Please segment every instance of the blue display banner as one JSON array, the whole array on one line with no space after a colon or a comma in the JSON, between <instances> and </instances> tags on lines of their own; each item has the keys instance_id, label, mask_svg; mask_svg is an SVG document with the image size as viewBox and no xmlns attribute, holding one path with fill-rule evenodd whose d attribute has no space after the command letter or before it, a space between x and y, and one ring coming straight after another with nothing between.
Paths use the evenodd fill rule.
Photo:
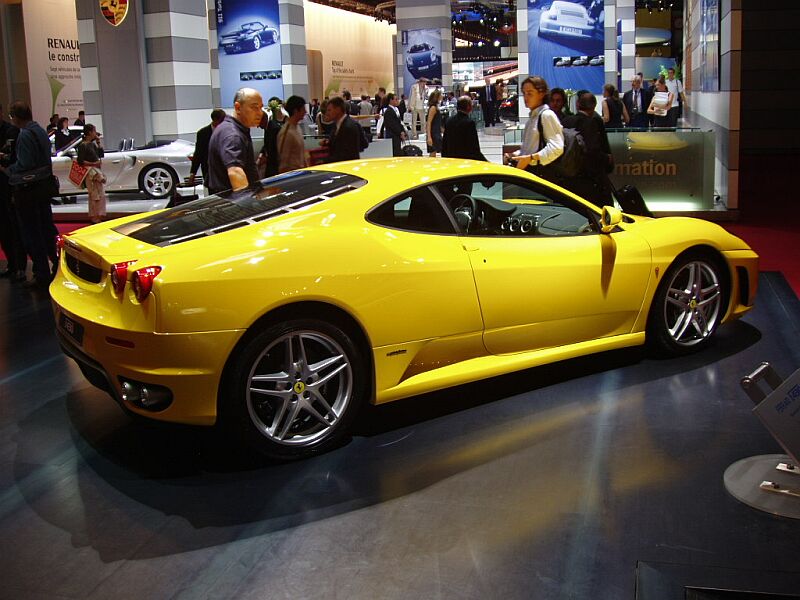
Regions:
<instances>
[{"instance_id":1,"label":"blue display banner","mask_svg":"<svg viewBox=\"0 0 800 600\"><path fill-rule=\"evenodd\" d=\"M435 79L441 84L442 73L441 52L441 29L418 29L416 30L404 30L401 34L401 43L403 51L405 65L403 75L403 93L408 97L410 89L414 82L422 78L426 78L431 82Z\"/></svg>"},{"instance_id":2,"label":"blue display banner","mask_svg":"<svg viewBox=\"0 0 800 600\"><path fill-rule=\"evenodd\" d=\"M557 87L576 90L585 89L597 94L601 92L605 81L604 69L604 0L578 0L574 1L552 0L528 0L528 30L529 74L544 77L550 88Z\"/></svg>"},{"instance_id":3,"label":"blue display banner","mask_svg":"<svg viewBox=\"0 0 800 600\"><path fill-rule=\"evenodd\" d=\"M232 106L235 91L243 87L253 87L262 94L265 106L271 96L283 97L283 77L281 61L279 12L278 0L215 0L217 25L218 47L221 98L223 106Z\"/></svg>"}]
</instances>

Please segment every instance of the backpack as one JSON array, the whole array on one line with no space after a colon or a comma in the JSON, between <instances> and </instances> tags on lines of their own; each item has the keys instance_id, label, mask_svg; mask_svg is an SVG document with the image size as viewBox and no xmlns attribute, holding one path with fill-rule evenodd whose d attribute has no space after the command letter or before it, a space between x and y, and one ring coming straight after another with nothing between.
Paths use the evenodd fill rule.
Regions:
<instances>
[{"instance_id":1,"label":"backpack","mask_svg":"<svg viewBox=\"0 0 800 600\"><path fill-rule=\"evenodd\" d=\"M553 167L556 172L563 177L569 178L577 176L583 172L586 152L586 145L584 140L582 134L573 128L563 127L564 145L564 152L560 157L546 166ZM545 147L546 142L543 131L541 116L546 111L542 111L539 116L537 126L539 133L539 150Z\"/></svg>"}]
</instances>

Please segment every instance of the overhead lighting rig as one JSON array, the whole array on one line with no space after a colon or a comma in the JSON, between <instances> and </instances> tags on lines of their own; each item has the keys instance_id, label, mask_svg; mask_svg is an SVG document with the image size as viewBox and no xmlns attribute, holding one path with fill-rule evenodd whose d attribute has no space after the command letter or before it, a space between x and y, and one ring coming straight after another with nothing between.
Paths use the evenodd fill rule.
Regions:
<instances>
[{"instance_id":1,"label":"overhead lighting rig","mask_svg":"<svg viewBox=\"0 0 800 600\"><path fill-rule=\"evenodd\" d=\"M654 12L662 12L670 10L683 10L683 0L636 0L636 9L646 10L651 14Z\"/></svg>"}]
</instances>

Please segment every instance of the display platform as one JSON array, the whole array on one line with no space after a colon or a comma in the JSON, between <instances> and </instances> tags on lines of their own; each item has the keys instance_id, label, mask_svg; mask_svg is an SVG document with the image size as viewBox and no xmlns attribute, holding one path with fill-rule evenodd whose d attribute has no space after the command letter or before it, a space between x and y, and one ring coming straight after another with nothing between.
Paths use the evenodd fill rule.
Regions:
<instances>
[{"instance_id":1,"label":"display platform","mask_svg":"<svg viewBox=\"0 0 800 600\"><path fill-rule=\"evenodd\" d=\"M625 600L636 596L637 565L684 565L758 573L749 584L781 572L783 580L798 581L799 523L750 508L725 492L723 471L738 459L781 451L751 411L752 403L739 386L739 379L764 359L786 374L800 366L800 303L779 274L762 274L755 309L741 321L724 326L711 349L682 359L658 360L637 349L607 353L530 370L365 410L350 443L323 456L292 464L268 464L234 450L222 439L206 430L134 423L102 392L92 387L57 347L49 300L0 279L0 311L5 325L0 340L0 598L359 598L557 599Z\"/></svg>"}]
</instances>

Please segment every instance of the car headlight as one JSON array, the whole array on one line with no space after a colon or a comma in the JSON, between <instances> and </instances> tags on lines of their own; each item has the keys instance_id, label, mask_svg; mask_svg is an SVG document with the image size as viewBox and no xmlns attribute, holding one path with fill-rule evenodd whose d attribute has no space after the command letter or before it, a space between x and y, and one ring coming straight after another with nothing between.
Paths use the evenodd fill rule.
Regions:
<instances>
[{"instance_id":1,"label":"car headlight","mask_svg":"<svg viewBox=\"0 0 800 600\"><path fill-rule=\"evenodd\" d=\"M556 14L552 13L548 13L548 17L547 18L551 20L556 20L557 17Z\"/></svg>"},{"instance_id":2,"label":"car headlight","mask_svg":"<svg viewBox=\"0 0 800 600\"><path fill-rule=\"evenodd\" d=\"M414 65L413 64L413 58L410 56L408 56L406 62L408 66Z\"/></svg>"},{"instance_id":3,"label":"car headlight","mask_svg":"<svg viewBox=\"0 0 800 600\"><path fill-rule=\"evenodd\" d=\"M435 62L437 59L437 55L433 52L431 52L430 56L430 60L431 62Z\"/></svg>"}]
</instances>

